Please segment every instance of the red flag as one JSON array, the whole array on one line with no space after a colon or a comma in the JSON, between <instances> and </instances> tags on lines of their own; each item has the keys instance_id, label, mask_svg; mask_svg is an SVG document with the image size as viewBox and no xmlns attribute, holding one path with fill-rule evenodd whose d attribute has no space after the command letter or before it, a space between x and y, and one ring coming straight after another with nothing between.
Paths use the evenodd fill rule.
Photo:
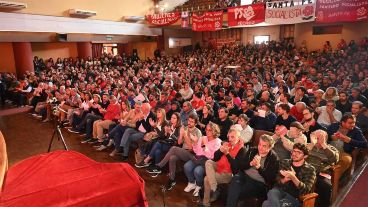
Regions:
<instances>
[{"instance_id":1,"label":"red flag","mask_svg":"<svg viewBox=\"0 0 368 207\"><path fill-rule=\"evenodd\" d=\"M161 26L170 25L174 23L179 20L180 16L179 12L175 12L173 13L166 13L156 14L148 15L146 16L146 20L151 24Z\"/></svg>"},{"instance_id":2,"label":"red flag","mask_svg":"<svg viewBox=\"0 0 368 207\"><path fill-rule=\"evenodd\" d=\"M223 17L223 11L218 11L214 12L206 12L202 15L200 16L196 14L193 14L192 17L192 30L195 31L213 31L220 30L222 29Z\"/></svg>"},{"instance_id":3,"label":"red flag","mask_svg":"<svg viewBox=\"0 0 368 207\"><path fill-rule=\"evenodd\" d=\"M327 1L323 0L321 1L317 1L316 16L316 21L321 23L344 22L352 22L366 20L368 19L368 0L359 0L361 1L354 0L332 1Z\"/></svg>"},{"instance_id":4,"label":"red flag","mask_svg":"<svg viewBox=\"0 0 368 207\"><path fill-rule=\"evenodd\" d=\"M265 4L261 3L257 4L247 5L236 7L232 7L228 8L228 23L229 27L239 26L252 25L260 23L265 21Z\"/></svg>"},{"instance_id":5,"label":"red flag","mask_svg":"<svg viewBox=\"0 0 368 207\"><path fill-rule=\"evenodd\" d=\"M181 27L183 28L187 28L189 23L189 12L187 11L183 11L181 14Z\"/></svg>"}]
</instances>

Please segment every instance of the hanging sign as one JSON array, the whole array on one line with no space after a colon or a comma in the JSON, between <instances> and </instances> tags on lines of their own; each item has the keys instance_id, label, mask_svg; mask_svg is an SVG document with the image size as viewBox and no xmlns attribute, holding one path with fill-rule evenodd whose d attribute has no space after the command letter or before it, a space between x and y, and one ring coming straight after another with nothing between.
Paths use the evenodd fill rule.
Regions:
<instances>
[{"instance_id":1,"label":"hanging sign","mask_svg":"<svg viewBox=\"0 0 368 207\"><path fill-rule=\"evenodd\" d=\"M176 22L180 19L180 14L179 12L175 12L173 13L164 13L148 15L146 16L146 20L151 24L155 25L160 26L170 25Z\"/></svg>"},{"instance_id":2,"label":"hanging sign","mask_svg":"<svg viewBox=\"0 0 368 207\"><path fill-rule=\"evenodd\" d=\"M193 14L192 17L192 30L195 31L213 31L220 30L222 29L223 17L223 11L218 11L214 12L206 12L202 15Z\"/></svg>"},{"instance_id":3,"label":"hanging sign","mask_svg":"<svg viewBox=\"0 0 368 207\"><path fill-rule=\"evenodd\" d=\"M187 28L189 23L189 12L187 11L183 11L181 14L181 27L183 28Z\"/></svg>"},{"instance_id":4,"label":"hanging sign","mask_svg":"<svg viewBox=\"0 0 368 207\"><path fill-rule=\"evenodd\" d=\"M252 25L264 22L265 20L265 6L262 2L258 4L247 5L236 7L232 7L228 8L228 23L229 27L241 26Z\"/></svg>"},{"instance_id":5,"label":"hanging sign","mask_svg":"<svg viewBox=\"0 0 368 207\"><path fill-rule=\"evenodd\" d=\"M352 22L366 20L368 19L368 0L317 0L316 17L316 21L321 23L344 22Z\"/></svg>"},{"instance_id":6,"label":"hanging sign","mask_svg":"<svg viewBox=\"0 0 368 207\"><path fill-rule=\"evenodd\" d=\"M285 1L274 1L266 3L266 9L265 22L272 24L293 24L306 22L310 22L315 20L315 11L316 5L315 0L287 0Z\"/></svg>"}]
</instances>

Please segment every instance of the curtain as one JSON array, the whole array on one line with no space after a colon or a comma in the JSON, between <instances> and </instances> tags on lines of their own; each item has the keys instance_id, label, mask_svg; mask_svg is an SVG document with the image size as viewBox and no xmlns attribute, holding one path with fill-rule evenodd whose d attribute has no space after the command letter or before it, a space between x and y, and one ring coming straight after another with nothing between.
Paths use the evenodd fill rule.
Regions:
<instances>
[{"instance_id":1,"label":"curtain","mask_svg":"<svg viewBox=\"0 0 368 207\"><path fill-rule=\"evenodd\" d=\"M101 43L93 43L92 46L92 55L94 59L96 57L97 58L101 57L103 49L103 44Z\"/></svg>"},{"instance_id":2,"label":"curtain","mask_svg":"<svg viewBox=\"0 0 368 207\"><path fill-rule=\"evenodd\" d=\"M127 44L119 43L118 45L117 43L118 54L121 55L124 53L127 55L128 54L127 51Z\"/></svg>"}]
</instances>

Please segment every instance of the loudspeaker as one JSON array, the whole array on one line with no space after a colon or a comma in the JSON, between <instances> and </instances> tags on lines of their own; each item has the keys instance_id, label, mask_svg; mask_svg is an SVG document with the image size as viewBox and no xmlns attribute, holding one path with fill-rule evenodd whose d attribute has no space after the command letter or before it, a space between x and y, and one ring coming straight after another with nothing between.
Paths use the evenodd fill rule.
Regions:
<instances>
[{"instance_id":1,"label":"loudspeaker","mask_svg":"<svg viewBox=\"0 0 368 207\"><path fill-rule=\"evenodd\" d=\"M67 34L61 34L57 33L56 36L56 40L60 42L66 42L67 40Z\"/></svg>"}]
</instances>

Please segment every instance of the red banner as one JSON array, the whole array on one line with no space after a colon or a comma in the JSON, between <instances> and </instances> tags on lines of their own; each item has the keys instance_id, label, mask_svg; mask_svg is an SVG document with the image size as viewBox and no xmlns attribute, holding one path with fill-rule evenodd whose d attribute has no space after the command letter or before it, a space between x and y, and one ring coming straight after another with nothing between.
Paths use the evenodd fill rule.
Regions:
<instances>
[{"instance_id":1,"label":"red banner","mask_svg":"<svg viewBox=\"0 0 368 207\"><path fill-rule=\"evenodd\" d=\"M174 12L176 13L168 13L156 14L148 15L146 16L146 20L151 24L161 26L170 25L174 23L180 19L180 17L181 17L179 12Z\"/></svg>"},{"instance_id":2,"label":"red banner","mask_svg":"<svg viewBox=\"0 0 368 207\"><path fill-rule=\"evenodd\" d=\"M316 16L316 21L321 23L344 22L351 22L364 20L368 20L368 0L319 0L317 1Z\"/></svg>"},{"instance_id":3,"label":"red banner","mask_svg":"<svg viewBox=\"0 0 368 207\"><path fill-rule=\"evenodd\" d=\"M229 27L239 26L252 25L260 23L265 21L265 4L261 3L257 4L247 5L236 7L232 7L228 8L228 23Z\"/></svg>"},{"instance_id":4,"label":"red banner","mask_svg":"<svg viewBox=\"0 0 368 207\"><path fill-rule=\"evenodd\" d=\"M222 29L223 17L223 11L219 11L215 12L205 12L203 15L199 16L197 14L193 14L192 17L192 30L195 31L213 31L220 30Z\"/></svg>"}]
</instances>

